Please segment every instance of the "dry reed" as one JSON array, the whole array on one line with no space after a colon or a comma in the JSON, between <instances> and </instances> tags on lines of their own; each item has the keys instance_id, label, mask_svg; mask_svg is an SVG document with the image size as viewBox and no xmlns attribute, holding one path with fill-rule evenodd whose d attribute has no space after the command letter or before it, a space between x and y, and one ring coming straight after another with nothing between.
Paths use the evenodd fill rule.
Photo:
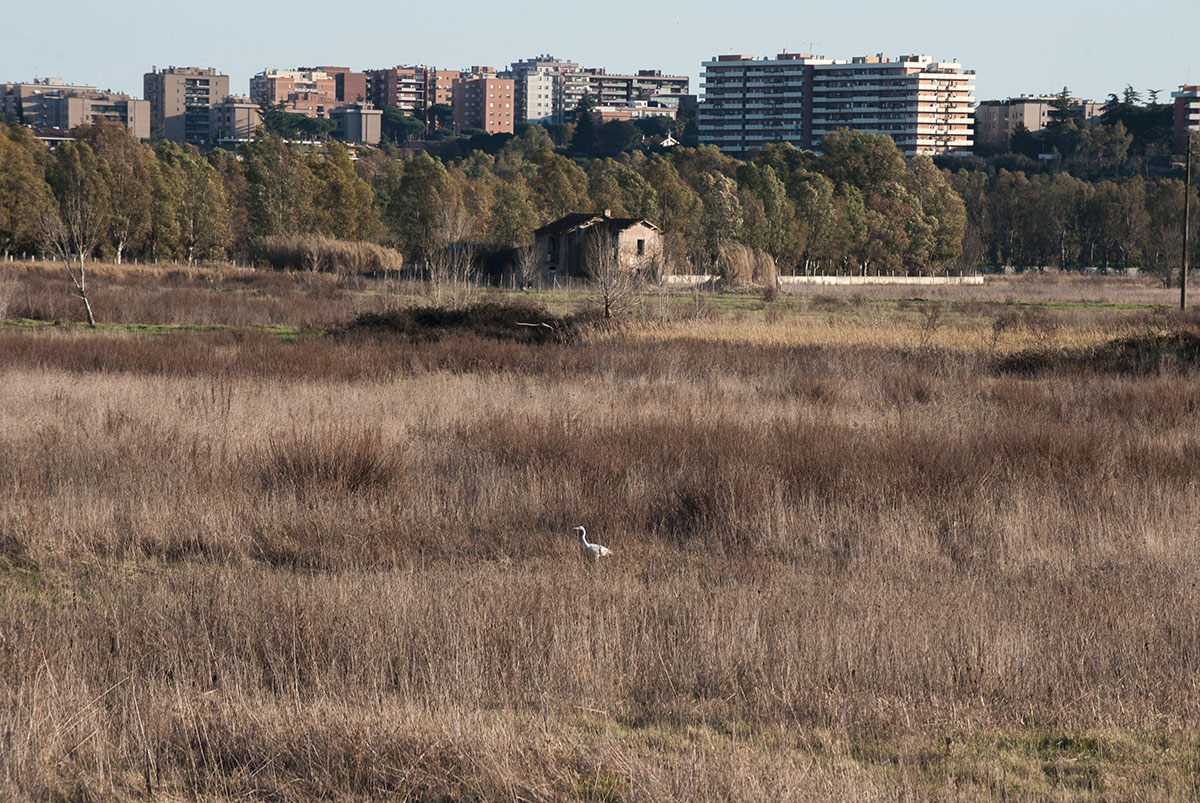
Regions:
<instances>
[{"instance_id":1,"label":"dry reed","mask_svg":"<svg viewBox=\"0 0 1200 803\"><path fill-rule=\"evenodd\" d=\"M1194 797L1197 791L1200 635L1193 526L1200 514L1200 390L1186 365L1141 378L1083 371L1024 379L995 372L992 317L981 315L966 348L947 349L883 335L879 344L735 343L616 330L583 344L533 345L457 336L430 342L368 337L280 339L244 330L151 337L68 329L0 334L0 791L13 798L261 797L265 798L788 799ZM617 554L607 565L585 565L569 528L580 523ZM1070 316L1041 324L1047 346L1077 338ZM901 309L884 324L919 329L921 316ZM845 314L877 329L870 306Z\"/></svg>"}]
</instances>

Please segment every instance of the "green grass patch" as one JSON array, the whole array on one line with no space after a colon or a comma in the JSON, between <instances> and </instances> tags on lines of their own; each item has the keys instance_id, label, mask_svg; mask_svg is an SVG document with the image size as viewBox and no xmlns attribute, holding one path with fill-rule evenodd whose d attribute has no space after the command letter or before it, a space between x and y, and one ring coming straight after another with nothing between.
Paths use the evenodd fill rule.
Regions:
<instances>
[{"instance_id":1,"label":"green grass patch","mask_svg":"<svg viewBox=\"0 0 1200 803\"><path fill-rule=\"evenodd\" d=\"M236 331L261 331L275 336L287 342L293 342L302 335L321 336L325 333L318 330L306 330L295 327L277 326L258 327L246 326L179 324L105 323L97 323L94 331L98 333L138 335L152 337L164 337L176 334ZM53 320L51 321L23 318L0 321L0 327L35 330L42 330L60 328L85 332L91 330L85 322Z\"/></svg>"}]
</instances>

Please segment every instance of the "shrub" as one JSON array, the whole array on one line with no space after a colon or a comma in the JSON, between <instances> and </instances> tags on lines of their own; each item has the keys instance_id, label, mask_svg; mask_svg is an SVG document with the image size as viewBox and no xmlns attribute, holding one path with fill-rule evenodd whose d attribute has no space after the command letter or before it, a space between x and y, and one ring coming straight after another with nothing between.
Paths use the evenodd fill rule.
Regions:
<instances>
[{"instance_id":1,"label":"shrub","mask_svg":"<svg viewBox=\"0 0 1200 803\"><path fill-rule=\"evenodd\" d=\"M395 333L407 336L415 342L437 340L445 334L464 333L484 338L532 343L564 342L576 336L579 319L556 316L537 305L519 302L507 304L482 302L464 307L432 306L390 310L385 312L361 314L346 326L330 333L335 334L370 331Z\"/></svg>"},{"instance_id":2,"label":"shrub","mask_svg":"<svg viewBox=\"0 0 1200 803\"><path fill-rule=\"evenodd\" d=\"M258 238L250 243L250 258L257 264L267 263L276 268L296 270L326 271L334 273L375 274L400 271L403 266L403 257L399 252L373 243L344 241L326 237L310 235L294 236L271 236Z\"/></svg>"},{"instance_id":3,"label":"shrub","mask_svg":"<svg viewBox=\"0 0 1200 803\"><path fill-rule=\"evenodd\" d=\"M1000 359L997 364L999 372L1031 375L1057 371L1089 371L1113 374L1134 374L1141 375L1162 372L1186 372L1200 366L1200 333L1194 331L1176 330L1140 334L1114 339L1094 347L1071 350L1047 348L1025 350Z\"/></svg>"},{"instance_id":4,"label":"shrub","mask_svg":"<svg viewBox=\"0 0 1200 803\"><path fill-rule=\"evenodd\" d=\"M403 477L406 463L403 452L384 443L379 430L354 431L346 428L330 427L316 432L293 433L289 438L272 438L260 454L258 475L264 490L288 491L300 494L324 489L347 493L355 493L385 489L394 485Z\"/></svg>"}]
</instances>

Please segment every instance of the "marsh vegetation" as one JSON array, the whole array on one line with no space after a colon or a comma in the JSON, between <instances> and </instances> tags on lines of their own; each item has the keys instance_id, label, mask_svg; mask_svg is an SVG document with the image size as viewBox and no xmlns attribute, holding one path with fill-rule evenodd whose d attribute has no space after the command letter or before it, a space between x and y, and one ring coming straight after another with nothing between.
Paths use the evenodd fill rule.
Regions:
<instances>
[{"instance_id":1,"label":"marsh vegetation","mask_svg":"<svg viewBox=\"0 0 1200 803\"><path fill-rule=\"evenodd\" d=\"M1105 303L1018 303L1056 295L1050 282L947 289L933 299L895 299L893 291L794 297L644 294L621 325L586 324L588 298L522 293L553 322L579 315L578 337L529 341L445 324L430 338L401 327L346 325L363 313L397 314L407 327L422 325L414 288L321 276L189 269L159 277L131 268L97 273L93 298L111 325L87 331L59 273L28 265L15 270L7 323L0 327L0 793L24 799L262 798L632 799L1185 798L1198 794L1200 618L1194 524L1200 517L1200 386L1188 352L1127 367L1080 357L1110 342L1196 332L1195 321L1142 303L1152 284L1063 281L1059 290ZM596 566L581 561L576 524L616 553ZM1022 353L1046 356L1036 371L1015 370L1004 361Z\"/></svg>"}]
</instances>

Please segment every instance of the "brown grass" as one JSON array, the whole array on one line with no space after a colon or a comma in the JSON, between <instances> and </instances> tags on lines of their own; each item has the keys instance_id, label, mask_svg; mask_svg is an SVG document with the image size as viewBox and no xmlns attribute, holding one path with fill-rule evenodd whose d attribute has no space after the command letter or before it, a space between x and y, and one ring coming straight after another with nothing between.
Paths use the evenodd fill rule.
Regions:
<instances>
[{"instance_id":1,"label":"brown grass","mask_svg":"<svg viewBox=\"0 0 1200 803\"><path fill-rule=\"evenodd\" d=\"M1200 602L1193 528L1200 515L1200 398L1193 369L1177 363L1148 377L1076 371L1021 378L995 372L991 312L950 321L975 347L920 346L920 312L863 307L839 313L884 333L877 344L741 342L616 330L580 344L533 345L455 336L428 343L385 337L302 337L293 343L243 330L152 337L60 327L0 334L0 795L31 799L193 798L758 799L1190 798L1198 794ZM1107 320L1051 311L1036 328L1055 341L1098 336ZM616 554L606 564L586 565L570 528L579 523ZM911 325L915 343L885 334Z\"/></svg>"}]
</instances>

